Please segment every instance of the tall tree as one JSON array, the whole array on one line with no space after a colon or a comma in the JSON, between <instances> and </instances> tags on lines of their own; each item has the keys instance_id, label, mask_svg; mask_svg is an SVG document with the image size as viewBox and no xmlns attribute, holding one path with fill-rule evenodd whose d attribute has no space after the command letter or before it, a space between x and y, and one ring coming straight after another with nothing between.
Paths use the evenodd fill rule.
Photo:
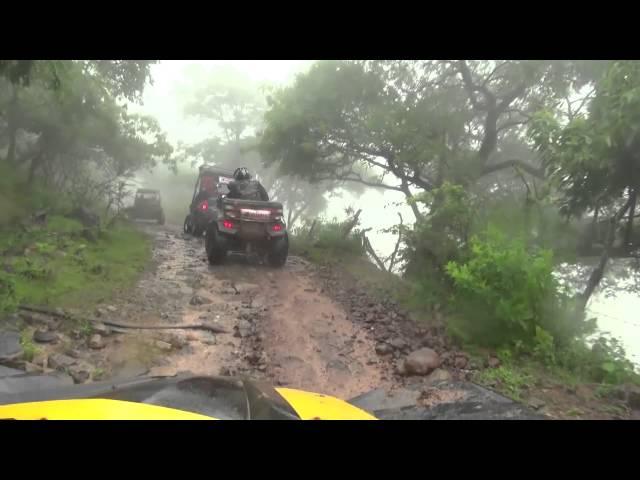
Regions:
<instances>
[{"instance_id":1,"label":"tall tree","mask_svg":"<svg viewBox=\"0 0 640 480\"><path fill-rule=\"evenodd\" d=\"M618 223L627 215L627 236L632 228L637 194L640 188L640 61L617 61L611 63L602 79L596 85L594 97L586 114L576 116L564 126L551 111L540 111L531 125L530 134L543 159L545 169L554 182L559 192L558 200L562 212L568 216L578 216L588 211L598 211L601 218L605 210L610 210L609 224L604 247L599 263L592 273L581 297L580 308L584 307L603 276L614 242Z\"/></svg>"},{"instance_id":2,"label":"tall tree","mask_svg":"<svg viewBox=\"0 0 640 480\"><path fill-rule=\"evenodd\" d=\"M520 158L508 158L498 161L494 158L501 141L507 134L520 131L534 111L563 98L589 80L588 70L576 62L499 61L332 61L316 63L307 74L299 76L293 86L276 92L270 99L261 151L267 162L281 164L285 170L302 176L311 181L334 180L354 182L402 192L409 200L416 192L433 190L443 185L445 180L468 185L489 174L517 167L532 175L542 175L540 169ZM423 215L416 203L411 202L414 213L419 220Z\"/></svg>"}]
</instances>

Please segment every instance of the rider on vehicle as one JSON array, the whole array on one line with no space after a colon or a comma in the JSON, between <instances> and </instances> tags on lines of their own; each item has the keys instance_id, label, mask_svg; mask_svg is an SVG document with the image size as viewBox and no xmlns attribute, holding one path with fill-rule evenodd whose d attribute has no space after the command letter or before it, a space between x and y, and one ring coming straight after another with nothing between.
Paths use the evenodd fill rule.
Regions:
<instances>
[{"instance_id":1,"label":"rider on vehicle","mask_svg":"<svg viewBox=\"0 0 640 480\"><path fill-rule=\"evenodd\" d=\"M234 180L228 184L229 192L226 198L235 199L254 200L269 201L269 197L267 192L259 181L252 179L248 169L244 167L240 167L235 170L233 176Z\"/></svg>"}]
</instances>

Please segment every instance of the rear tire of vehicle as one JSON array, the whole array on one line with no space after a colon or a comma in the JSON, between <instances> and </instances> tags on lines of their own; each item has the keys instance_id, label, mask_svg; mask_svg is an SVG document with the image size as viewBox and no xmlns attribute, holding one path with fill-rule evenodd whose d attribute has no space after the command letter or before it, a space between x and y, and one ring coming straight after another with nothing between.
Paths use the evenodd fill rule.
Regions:
<instances>
[{"instance_id":1,"label":"rear tire of vehicle","mask_svg":"<svg viewBox=\"0 0 640 480\"><path fill-rule=\"evenodd\" d=\"M288 256L288 252L289 244L287 235L274 241L271 252L267 254L267 261L270 266L277 268L281 268L285 265Z\"/></svg>"},{"instance_id":2,"label":"rear tire of vehicle","mask_svg":"<svg viewBox=\"0 0 640 480\"><path fill-rule=\"evenodd\" d=\"M192 229L190 221L192 216L188 215L187 216L185 219L183 227L183 230L185 234L190 234L192 233Z\"/></svg>"},{"instance_id":3,"label":"rear tire of vehicle","mask_svg":"<svg viewBox=\"0 0 640 480\"><path fill-rule=\"evenodd\" d=\"M205 238L205 248L207 255L208 260L210 265L219 265L223 263L226 257L227 253L225 249L220 247L218 240L218 234L216 228L211 228L207 230L207 234Z\"/></svg>"}]
</instances>

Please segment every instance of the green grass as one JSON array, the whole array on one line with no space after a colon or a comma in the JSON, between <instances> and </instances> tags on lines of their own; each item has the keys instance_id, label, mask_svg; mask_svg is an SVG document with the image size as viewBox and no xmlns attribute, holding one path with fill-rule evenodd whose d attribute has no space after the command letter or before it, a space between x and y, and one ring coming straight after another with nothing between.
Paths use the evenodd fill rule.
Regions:
<instances>
[{"instance_id":1,"label":"green grass","mask_svg":"<svg viewBox=\"0 0 640 480\"><path fill-rule=\"evenodd\" d=\"M534 385L534 377L523 368L512 364L504 364L496 368L489 368L478 372L473 380L484 385L494 386L497 390L518 401L522 400L522 393L524 389L527 389Z\"/></svg>"},{"instance_id":2,"label":"green grass","mask_svg":"<svg viewBox=\"0 0 640 480\"><path fill-rule=\"evenodd\" d=\"M13 284L15 300L19 303L25 303L88 309L99 301L109 298L121 289L125 289L133 284L150 259L150 243L147 237L128 224L118 224L111 229L100 233L95 242L87 241L81 234L82 226L74 220L58 216L52 216L46 227L30 232L0 232L0 248L13 248L16 253L5 262L5 275Z\"/></svg>"},{"instance_id":3,"label":"green grass","mask_svg":"<svg viewBox=\"0 0 640 480\"><path fill-rule=\"evenodd\" d=\"M31 362L35 356L39 353L39 349L33 342L32 337L33 331L30 329L26 329L21 332L21 336L20 341L23 351L23 357L26 361Z\"/></svg>"}]
</instances>

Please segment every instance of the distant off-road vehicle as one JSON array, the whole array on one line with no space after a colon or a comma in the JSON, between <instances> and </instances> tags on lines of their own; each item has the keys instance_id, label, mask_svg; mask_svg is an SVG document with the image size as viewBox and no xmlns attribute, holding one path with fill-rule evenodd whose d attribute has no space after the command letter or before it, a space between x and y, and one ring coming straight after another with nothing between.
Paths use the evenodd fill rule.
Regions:
<instances>
[{"instance_id":1,"label":"distant off-road vehicle","mask_svg":"<svg viewBox=\"0 0 640 480\"><path fill-rule=\"evenodd\" d=\"M158 224L163 225L165 222L165 217L161 203L161 196L159 190L147 189L137 189L133 206L130 211L130 215L133 219L156 220Z\"/></svg>"},{"instance_id":2,"label":"distant off-road vehicle","mask_svg":"<svg viewBox=\"0 0 640 480\"><path fill-rule=\"evenodd\" d=\"M199 168L199 174L195 186L192 199L189 208L189 212L184 221L184 232L199 237L204 233L208 224L215 218L215 206L219 196L228 193L227 184L231 181L232 177L231 172L209 165L204 165Z\"/></svg>"}]
</instances>

